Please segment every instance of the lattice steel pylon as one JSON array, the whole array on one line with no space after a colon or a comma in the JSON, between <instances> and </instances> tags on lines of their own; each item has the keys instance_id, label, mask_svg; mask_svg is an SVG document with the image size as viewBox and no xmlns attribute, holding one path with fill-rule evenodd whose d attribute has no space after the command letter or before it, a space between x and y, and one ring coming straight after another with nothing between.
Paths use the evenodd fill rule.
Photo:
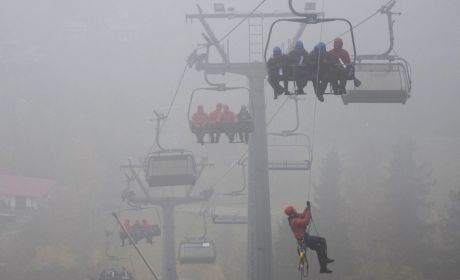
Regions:
<instances>
[{"instance_id":1,"label":"lattice steel pylon","mask_svg":"<svg viewBox=\"0 0 460 280\"><path fill-rule=\"evenodd\" d=\"M265 42L264 41L264 17L258 17L256 18L248 18L248 24L249 58L249 62L262 61L262 57L264 49Z\"/></svg>"}]
</instances>

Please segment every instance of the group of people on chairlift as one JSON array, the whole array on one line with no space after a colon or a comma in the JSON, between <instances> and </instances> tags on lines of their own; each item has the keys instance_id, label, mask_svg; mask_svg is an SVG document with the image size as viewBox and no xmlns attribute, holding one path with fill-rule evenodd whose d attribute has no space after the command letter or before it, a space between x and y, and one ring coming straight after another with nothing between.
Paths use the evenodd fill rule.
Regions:
<instances>
[{"instance_id":1,"label":"group of people on chairlift","mask_svg":"<svg viewBox=\"0 0 460 280\"><path fill-rule=\"evenodd\" d=\"M153 237L161 235L161 228L157 225L152 225L148 223L146 219L142 219L142 225L138 219L134 224L131 224L129 219L126 219L123 225L126 230L131 236L134 242L137 244L137 242L145 238L148 244L153 244ZM127 234L121 227L119 233L121 241L121 246L124 247L126 239L129 239ZM130 242L131 245L131 241Z\"/></svg>"},{"instance_id":2,"label":"group of people on chairlift","mask_svg":"<svg viewBox=\"0 0 460 280\"><path fill-rule=\"evenodd\" d=\"M125 267L122 267L121 271L116 270L118 269L112 268L107 270L103 270L99 276L98 280L134 280L134 277L132 273L128 271Z\"/></svg>"},{"instance_id":3,"label":"group of people on chairlift","mask_svg":"<svg viewBox=\"0 0 460 280\"><path fill-rule=\"evenodd\" d=\"M334 41L334 48L328 51L326 49L326 44L322 42L318 43L310 53L306 51L302 42L297 41L293 50L287 54L283 54L281 48L275 46L273 50L273 56L267 61L268 79L269 84L273 87L275 100L282 93L289 95L288 81L295 81L296 91L291 94L304 94L304 88L310 80L312 83L317 97L322 103L324 100L324 95L328 84L331 84L333 94L340 95L347 93L345 87L348 80L354 80L357 87L361 84L354 76L354 71L348 51L343 48L343 42L341 38L336 38ZM283 87L279 84L283 81Z\"/></svg>"},{"instance_id":4,"label":"group of people on chairlift","mask_svg":"<svg viewBox=\"0 0 460 280\"><path fill-rule=\"evenodd\" d=\"M203 105L197 105L197 111L191 116L191 126L192 132L197 136L197 143L204 144L204 136L208 133L211 143L219 143L221 133L226 133L230 143L235 142L235 137L237 134L240 142L248 143L249 139L249 134L254 129L252 117L245 105L241 106L240 112L236 114L230 110L229 106L217 102L215 109L208 114L204 110Z\"/></svg>"}]
</instances>

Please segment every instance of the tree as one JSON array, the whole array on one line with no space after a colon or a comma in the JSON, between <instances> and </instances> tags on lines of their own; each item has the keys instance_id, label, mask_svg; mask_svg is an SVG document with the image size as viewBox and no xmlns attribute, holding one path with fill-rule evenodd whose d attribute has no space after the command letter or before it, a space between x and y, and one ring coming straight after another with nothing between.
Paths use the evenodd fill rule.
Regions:
<instances>
[{"instance_id":1,"label":"tree","mask_svg":"<svg viewBox=\"0 0 460 280\"><path fill-rule=\"evenodd\" d=\"M287 218L283 218L278 224L278 228L274 236L276 236L273 246L274 257L273 258L273 272L274 274L273 279L295 279L299 277L299 273L297 269L298 260L298 256L296 250L296 242L293 236L289 226Z\"/></svg>"},{"instance_id":2,"label":"tree","mask_svg":"<svg viewBox=\"0 0 460 280\"><path fill-rule=\"evenodd\" d=\"M388 177L383 183L384 191L378 214L374 220L376 242L382 242L387 249L391 252L392 265L397 268L403 264L407 265L416 270L423 271L423 267L426 262L426 258L427 248L424 242L424 237L427 231L429 212L430 209L426 199L427 195L436 182L431 178L431 172L426 169L425 165L420 165L416 163L415 156L415 144L411 141L407 141L396 144L389 162Z\"/></svg>"},{"instance_id":3,"label":"tree","mask_svg":"<svg viewBox=\"0 0 460 280\"><path fill-rule=\"evenodd\" d=\"M337 259L336 263L332 264L330 268L334 271L332 278L341 278L351 270L353 256L348 236L348 228L346 212L346 205L344 202L340 180L343 168L339 153L334 149L328 153L321 166L319 179L319 183L315 185L315 194L316 192L315 203L320 209L311 209L315 223L311 234L315 234L314 230L321 230L318 234L326 238L328 246L328 253L331 258Z\"/></svg>"}]
</instances>

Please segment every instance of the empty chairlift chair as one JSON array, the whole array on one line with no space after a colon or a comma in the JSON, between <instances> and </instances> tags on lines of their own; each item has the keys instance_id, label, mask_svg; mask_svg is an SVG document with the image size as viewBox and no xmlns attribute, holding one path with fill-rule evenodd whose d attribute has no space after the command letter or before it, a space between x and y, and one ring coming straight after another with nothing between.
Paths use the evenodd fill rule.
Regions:
<instances>
[{"instance_id":1,"label":"empty chairlift chair","mask_svg":"<svg viewBox=\"0 0 460 280\"><path fill-rule=\"evenodd\" d=\"M348 83L347 94L342 95L343 104L354 103L400 103L404 104L410 96L411 85L410 68L406 61L400 58L388 56L390 57L380 57L388 59L386 61L378 60L362 60L355 64L355 75L360 79L362 83L360 87L354 87L352 83ZM374 57L379 59L379 56ZM357 58L361 59L362 57Z\"/></svg>"},{"instance_id":2,"label":"empty chairlift chair","mask_svg":"<svg viewBox=\"0 0 460 280\"><path fill-rule=\"evenodd\" d=\"M356 56L355 75L362 83L360 87L355 87L348 82L347 94L342 95L343 104L354 103L400 103L405 104L410 95L411 89L411 70L410 65L404 58L400 57L396 54L392 55L394 52L394 38L393 29L394 21L391 16L398 14L391 11L397 0L392 0L377 11L387 16L389 32L389 39L390 43L387 51L382 54L374 55L362 55Z\"/></svg>"},{"instance_id":3,"label":"empty chairlift chair","mask_svg":"<svg viewBox=\"0 0 460 280\"><path fill-rule=\"evenodd\" d=\"M204 231L202 235L198 237L184 240L179 245L178 260L180 264L191 264L210 263L214 263L216 260L216 253L215 246L213 242L208 240L207 235L207 228L206 217L205 213L201 213L203 223Z\"/></svg>"},{"instance_id":4,"label":"empty chairlift chair","mask_svg":"<svg viewBox=\"0 0 460 280\"><path fill-rule=\"evenodd\" d=\"M237 164L241 166L242 175L243 181L243 186L238 190L227 193L222 194L217 197L214 205L211 210L211 217L214 224L248 224L248 199L246 189L247 189L246 166L246 159L242 159Z\"/></svg>"},{"instance_id":5,"label":"empty chairlift chair","mask_svg":"<svg viewBox=\"0 0 460 280\"><path fill-rule=\"evenodd\" d=\"M248 203L247 198L247 194L224 194L215 201L217 201L216 205L212 208L211 213L212 222L215 224L248 224L248 209L247 207Z\"/></svg>"},{"instance_id":6,"label":"empty chairlift chair","mask_svg":"<svg viewBox=\"0 0 460 280\"><path fill-rule=\"evenodd\" d=\"M180 264L187 264L208 263L214 263L216 259L216 254L215 247L213 242L203 239L201 240L188 240L182 241L179 245L178 260Z\"/></svg>"},{"instance_id":7,"label":"empty chairlift chair","mask_svg":"<svg viewBox=\"0 0 460 280\"><path fill-rule=\"evenodd\" d=\"M299 133L294 133L285 135L282 133L272 133L273 138L268 145L269 151L268 169L271 171L307 171L311 169L312 159L311 161L310 140L307 135Z\"/></svg>"},{"instance_id":8,"label":"empty chairlift chair","mask_svg":"<svg viewBox=\"0 0 460 280\"><path fill-rule=\"evenodd\" d=\"M165 150L163 151L159 151L148 154L145 165L145 172L146 180L150 187L172 186L187 185L194 185L197 177L197 170L195 157L190 151L182 150Z\"/></svg>"}]
</instances>

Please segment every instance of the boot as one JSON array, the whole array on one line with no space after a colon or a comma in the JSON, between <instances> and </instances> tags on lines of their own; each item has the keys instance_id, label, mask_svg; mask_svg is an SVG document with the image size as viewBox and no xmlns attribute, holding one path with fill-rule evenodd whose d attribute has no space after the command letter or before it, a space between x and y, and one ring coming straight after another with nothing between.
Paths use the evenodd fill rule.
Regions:
<instances>
[{"instance_id":1,"label":"boot","mask_svg":"<svg viewBox=\"0 0 460 280\"><path fill-rule=\"evenodd\" d=\"M320 269L320 273L323 274L329 274L333 272L326 267L324 267Z\"/></svg>"},{"instance_id":2,"label":"boot","mask_svg":"<svg viewBox=\"0 0 460 280\"><path fill-rule=\"evenodd\" d=\"M327 264L332 263L336 260L332 259L329 259L329 257L326 261Z\"/></svg>"}]
</instances>

